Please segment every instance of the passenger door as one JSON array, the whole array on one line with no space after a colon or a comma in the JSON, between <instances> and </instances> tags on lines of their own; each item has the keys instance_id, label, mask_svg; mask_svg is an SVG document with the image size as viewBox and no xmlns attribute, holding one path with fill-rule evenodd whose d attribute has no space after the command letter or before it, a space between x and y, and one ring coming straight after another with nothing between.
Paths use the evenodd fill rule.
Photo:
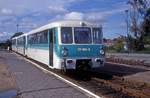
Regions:
<instances>
[{"instance_id":1,"label":"passenger door","mask_svg":"<svg viewBox=\"0 0 150 98\"><path fill-rule=\"evenodd\" d=\"M26 36L24 36L23 39L24 42L22 43L24 44L23 49L23 54L26 55L25 51L26 47Z\"/></svg>"},{"instance_id":2,"label":"passenger door","mask_svg":"<svg viewBox=\"0 0 150 98\"><path fill-rule=\"evenodd\" d=\"M49 32L49 55L50 59L49 62L50 66L53 66L53 45L54 47L53 42L53 32L54 34L53 29L50 29Z\"/></svg>"}]
</instances>

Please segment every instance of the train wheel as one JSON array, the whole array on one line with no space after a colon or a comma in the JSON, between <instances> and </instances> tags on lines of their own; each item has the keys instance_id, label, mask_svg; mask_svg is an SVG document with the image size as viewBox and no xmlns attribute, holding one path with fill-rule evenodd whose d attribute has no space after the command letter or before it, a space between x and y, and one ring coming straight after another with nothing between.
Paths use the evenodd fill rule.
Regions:
<instances>
[{"instance_id":1,"label":"train wheel","mask_svg":"<svg viewBox=\"0 0 150 98\"><path fill-rule=\"evenodd\" d=\"M76 75L80 77L82 79L86 80L90 80L91 78L90 71L88 71L92 68L90 66L82 65L78 65L78 66L76 70Z\"/></svg>"},{"instance_id":2,"label":"train wheel","mask_svg":"<svg viewBox=\"0 0 150 98\"><path fill-rule=\"evenodd\" d=\"M68 72L68 70L65 65L62 67L62 72L63 74L67 74Z\"/></svg>"}]
</instances>

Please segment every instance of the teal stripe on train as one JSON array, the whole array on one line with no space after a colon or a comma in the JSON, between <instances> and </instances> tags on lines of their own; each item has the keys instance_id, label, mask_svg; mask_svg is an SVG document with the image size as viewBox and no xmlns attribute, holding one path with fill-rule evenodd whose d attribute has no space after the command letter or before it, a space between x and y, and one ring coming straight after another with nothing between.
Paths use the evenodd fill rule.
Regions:
<instances>
[{"instance_id":1,"label":"teal stripe on train","mask_svg":"<svg viewBox=\"0 0 150 98\"><path fill-rule=\"evenodd\" d=\"M100 57L104 56L100 54L100 50L104 48L104 45L62 45L59 47L57 47L56 52L57 50L57 55L60 57L64 57L62 55L62 51L64 47L68 50L68 56L66 57L73 58L81 58L84 57L82 58L86 57L84 58L89 57L93 57L91 58L96 57Z\"/></svg>"},{"instance_id":2,"label":"teal stripe on train","mask_svg":"<svg viewBox=\"0 0 150 98\"><path fill-rule=\"evenodd\" d=\"M27 48L40 49L45 50L49 50L49 44L31 44L33 45L29 44L28 44Z\"/></svg>"}]
</instances>

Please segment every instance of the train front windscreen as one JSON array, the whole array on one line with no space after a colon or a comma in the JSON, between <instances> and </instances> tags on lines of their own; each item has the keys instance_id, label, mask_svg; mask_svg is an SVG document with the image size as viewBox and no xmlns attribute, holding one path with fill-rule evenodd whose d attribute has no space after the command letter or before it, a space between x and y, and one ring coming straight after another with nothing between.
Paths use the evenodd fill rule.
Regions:
<instances>
[{"instance_id":1,"label":"train front windscreen","mask_svg":"<svg viewBox=\"0 0 150 98\"><path fill-rule=\"evenodd\" d=\"M91 29L87 27L75 27L74 30L74 35L75 43L78 44L91 44L92 42Z\"/></svg>"},{"instance_id":2,"label":"train front windscreen","mask_svg":"<svg viewBox=\"0 0 150 98\"><path fill-rule=\"evenodd\" d=\"M73 39L74 39L74 42L76 44L92 44L92 36L93 38L93 43L96 44L101 44L102 42L102 33L101 28L92 28L92 29L88 27L75 27L74 30L74 38L73 38L73 34L72 29L71 27L62 27L61 30L61 42L64 44L71 44L73 43ZM92 33L90 32L92 31Z\"/></svg>"}]
</instances>

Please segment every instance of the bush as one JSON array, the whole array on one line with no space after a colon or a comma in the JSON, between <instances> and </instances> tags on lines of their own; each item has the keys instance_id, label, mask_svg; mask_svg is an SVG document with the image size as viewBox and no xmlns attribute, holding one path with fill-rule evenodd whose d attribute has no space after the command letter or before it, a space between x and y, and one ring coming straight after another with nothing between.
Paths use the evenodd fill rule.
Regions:
<instances>
[{"instance_id":1,"label":"bush","mask_svg":"<svg viewBox=\"0 0 150 98\"><path fill-rule=\"evenodd\" d=\"M116 51L119 52L123 51L124 50L124 46L123 41L117 41L114 46L113 46Z\"/></svg>"}]
</instances>

